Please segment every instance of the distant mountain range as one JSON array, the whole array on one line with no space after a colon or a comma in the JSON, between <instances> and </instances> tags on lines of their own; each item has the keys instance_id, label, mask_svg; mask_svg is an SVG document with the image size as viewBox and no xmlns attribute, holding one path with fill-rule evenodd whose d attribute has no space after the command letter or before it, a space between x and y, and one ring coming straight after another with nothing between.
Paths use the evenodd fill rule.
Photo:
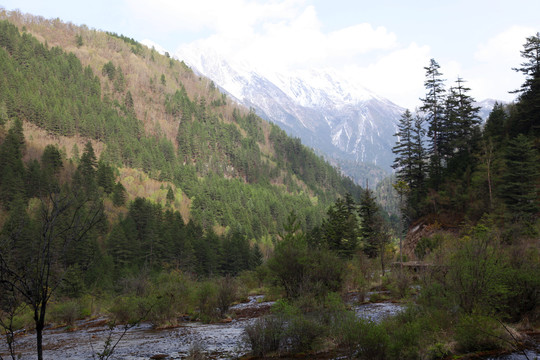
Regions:
<instances>
[{"instance_id":1,"label":"distant mountain range","mask_svg":"<svg viewBox=\"0 0 540 360\"><path fill-rule=\"evenodd\" d=\"M262 74L251 69L245 64L234 64L227 61L212 50L200 50L192 48L175 54L196 71L214 81L217 85L240 103L254 109L260 116L277 124L290 134L301 139L303 143L313 148L343 170L350 169L347 174L360 183L365 178L382 178L391 170L390 166L393 160L391 149L395 142L396 125L404 109L393 103L342 77L332 70L314 70L285 74ZM362 174L355 173L354 169L360 167Z\"/></svg>"},{"instance_id":2,"label":"distant mountain range","mask_svg":"<svg viewBox=\"0 0 540 360\"><path fill-rule=\"evenodd\" d=\"M398 122L405 109L353 82L332 70L325 69L301 71L285 74L263 73L252 69L246 64L229 62L214 50L186 47L175 54L196 71L214 81L217 85L240 103L253 109L262 117L277 124L291 135L300 138L303 143L313 148L335 165L340 167L344 173L359 183L363 183L367 180L376 183L390 172L394 156L391 150L396 140L394 136ZM495 101L487 100L479 104L482 109L482 117L487 117Z\"/></svg>"}]
</instances>

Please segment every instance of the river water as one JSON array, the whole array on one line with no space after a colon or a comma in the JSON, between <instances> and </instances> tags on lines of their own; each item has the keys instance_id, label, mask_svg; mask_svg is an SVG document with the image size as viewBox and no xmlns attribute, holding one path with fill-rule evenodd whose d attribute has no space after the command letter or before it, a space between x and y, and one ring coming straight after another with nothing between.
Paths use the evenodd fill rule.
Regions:
<instances>
[{"instance_id":1,"label":"river water","mask_svg":"<svg viewBox=\"0 0 540 360\"><path fill-rule=\"evenodd\" d=\"M211 359L232 359L248 353L250 349L245 338L244 329L247 325L254 321L253 314L263 314L273 303L262 301L262 296L250 298L249 302L233 306L231 310L238 314L235 320L226 323L206 324L195 322L187 322L176 328L156 330L150 323L144 323L127 331L115 349L111 359L139 360L158 359L183 359L196 350L203 352ZM76 324L77 331L68 332L64 329L47 329L44 333L44 359L83 360L98 359L97 353L102 351L107 337L111 335L112 343L119 339L124 330L120 325L111 331L106 325L106 319L97 319L89 321L81 321ZM357 316L375 321L379 321L385 317L395 315L403 309L403 305L391 303L371 303L352 307ZM16 349L20 360L35 359L35 333L30 333L16 338ZM495 360L523 360L528 358L520 354L513 354L505 357L491 358ZM8 355L4 339L0 337L0 355L7 359ZM534 359L540 353L528 352L529 359Z\"/></svg>"}]
</instances>

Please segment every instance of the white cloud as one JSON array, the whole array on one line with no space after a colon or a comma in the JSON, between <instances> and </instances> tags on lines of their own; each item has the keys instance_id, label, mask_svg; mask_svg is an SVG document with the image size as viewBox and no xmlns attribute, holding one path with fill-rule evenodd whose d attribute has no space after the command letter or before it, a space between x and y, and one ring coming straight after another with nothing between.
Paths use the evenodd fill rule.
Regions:
<instances>
[{"instance_id":1,"label":"white cloud","mask_svg":"<svg viewBox=\"0 0 540 360\"><path fill-rule=\"evenodd\" d=\"M180 30L189 31L200 31L209 30L221 33L236 33L240 32L264 19L282 19L296 16L300 0L291 0L273 1L262 3L246 0L229 0L225 1L217 0L156 0L152 1L142 0L124 0L131 14L131 15L141 19L162 31L169 32Z\"/></svg>"},{"instance_id":2,"label":"white cloud","mask_svg":"<svg viewBox=\"0 0 540 360\"><path fill-rule=\"evenodd\" d=\"M524 80L523 75L511 69L519 66L523 60L520 54L527 37L531 36L537 31L533 28L518 26L512 26L489 39L484 43L479 45L477 50L473 56L477 63L470 68L471 80L471 88L473 92L479 100L489 97L506 101L510 101L515 98L515 94L509 94L508 92L519 88Z\"/></svg>"},{"instance_id":3,"label":"white cloud","mask_svg":"<svg viewBox=\"0 0 540 360\"><path fill-rule=\"evenodd\" d=\"M374 28L369 24L360 24L325 33L315 10L314 6L298 7L293 11L297 15L279 18L275 16L259 16L257 21L250 21L242 26L237 25L242 31L221 30L217 28L214 34L204 39L196 41L193 45L199 48L208 49L222 53L225 58L238 62L248 63L259 72L265 73L302 68L336 66L357 60L358 56L364 55L374 51L383 51L397 47L395 34L389 32L383 27ZM252 4L254 14L264 12Z\"/></svg>"},{"instance_id":4,"label":"white cloud","mask_svg":"<svg viewBox=\"0 0 540 360\"><path fill-rule=\"evenodd\" d=\"M217 53L233 63L242 63L266 76L291 70L315 68L334 68L374 92L390 99L400 105L413 109L420 104L419 99L425 95L424 83L425 69L432 55L430 47L412 42L408 44L399 44L396 34L383 27L375 27L367 22L325 32L315 7L307 4L307 0L278 0L262 2L255 0L157 0L150 2L143 0L126 0L132 16L141 18L162 32L177 33L192 32L198 36L198 40L181 46L176 54L181 56L183 50L193 47ZM447 87L452 86L458 75L467 80L473 96L480 100L491 97L509 101L512 97L506 93L520 86L523 77L510 70L521 62L519 52L526 37L535 32L530 28L514 26L479 45L468 64L456 62L450 55L440 63Z\"/></svg>"},{"instance_id":5,"label":"white cloud","mask_svg":"<svg viewBox=\"0 0 540 360\"><path fill-rule=\"evenodd\" d=\"M536 33L535 29L527 27L517 26L513 26L491 38L485 44L480 44L477 51L475 52L474 57L477 61L488 63L493 61L500 62L511 62L517 65L520 60L520 49L521 51L526 38Z\"/></svg>"},{"instance_id":6,"label":"white cloud","mask_svg":"<svg viewBox=\"0 0 540 360\"><path fill-rule=\"evenodd\" d=\"M406 48L398 49L391 52L366 67L352 66L347 67L343 70L364 86L374 92L390 99L399 105L414 110L415 107L419 106L419 98L424 96L424 92L423 81L425 74L424 66L427 66L430 58L430 48L427 46L422 46L412 43Z\"/></svg>"}]
</instances>

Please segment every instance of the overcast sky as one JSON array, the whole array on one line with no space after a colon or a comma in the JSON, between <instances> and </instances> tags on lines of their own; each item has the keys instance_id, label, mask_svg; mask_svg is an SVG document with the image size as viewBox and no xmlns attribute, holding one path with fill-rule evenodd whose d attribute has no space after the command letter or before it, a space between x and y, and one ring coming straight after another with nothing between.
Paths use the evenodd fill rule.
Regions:
<instances>
[{"instance_id":1,"label":"overcast sky","mask_svg":"<svg viewBox=\"0 0 540 360\"><path fill-rule=\"evenodd\" d=\"M440 65L448 86L452 85L458 75L466 80L473 96L478 100L489 98L511 101L515 97L507 92L517 89L524 80L523 76L510 69L521 64L520 52L526 38L540 31L540 0L489 1L461 0L444 1L432 0L349 0L285 0L263 1L241 0L97 0L90 1L58 0L0 0L0 5L8 10L18 9L24 12L95 28L119 33L140 41L149 40L174 54L182 47L195 43L211 47L231 58L244 61L262 72L284 71L317 67L337 69L367 88L399 105L413 109L419 104L418 98L424 96L424 68L433 57Z\"/></svg>"}]
</instances>

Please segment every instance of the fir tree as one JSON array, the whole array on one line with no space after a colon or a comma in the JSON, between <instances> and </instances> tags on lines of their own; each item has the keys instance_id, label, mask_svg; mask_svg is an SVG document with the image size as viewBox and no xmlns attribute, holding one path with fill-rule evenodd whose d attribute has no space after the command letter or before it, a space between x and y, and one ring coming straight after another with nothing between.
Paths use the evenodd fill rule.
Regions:
<instances>
[{"instance_id":1,"label":"fir tree","mask_svg":"<svg viewBox=\"0 0 540 360\"><path fill-rule=\"evenodd\" d=\"M114 206L120 206L125 205L126 201L126 189L119 180L114 186L113 195L113 202Z\"/></svg>"},{"instance_id":2,"label":"fir tree","mask_svg":"<svg viewBox=\"0 0 540 360\"><path fill-rule=\"evenodd\" d=\"M512 135L520 134L527 134L532 131L535 136L540 135L540 42L540 33L536 33L535 35L527 38L522 51L521 55L525 60L519 68L514 68L515 71L522 73L527 77L521 88L513 92L520 93L519 101L517 105L516 117L514 117L514 123L510 129Z\"/></svg>"},{"instance_id":3,"label":"fir tree","mask_svg":"<svg viewBox=\"0 0 540 360\"><path fill-rule=\"evenodd\" d=\"M483 135L487 138L491 138L495 143L500 143L506 135L505 127L508 119L508 115L504 107L501 103L496 102L488 118L484 127Z\"/></svg>"},{"instance_id":4,"label":"fir tree","mask_svg":"<svg viewBox=\"0 0 540 360\"><path fill-rule=\"evenodd\" d=\"M445 93L444 84L444 80L440 78L443 74L439 72L440 65L432 58L429 66L424 68L426 71L426 78L424 85L427 91L426 97L420 101L424 102L420 109L424 114L425 118L429 125L428 134L430 141L429 153L430 155L430 179L436 190L441 182L442 151L441 147L443 140L441 132L442 132L444 111L444 97Z\"/></svg>"},{"instance_id":5,"label":"fir tree","mask_svg":"<svg viewBox=\"0 0 540 360\"><path fill-rule=\"evenodd\" d=\"M505 157L506 165L506 170L503 176L503 182L500 189L500 194L504 201L507 207L507 212L511 217L513 221L521 221L532 222L535 218L539 210L537 185L539 176L538 157L536 150L533 147L532 141L522 134L509 142Z\"/></svg>"},{"instance_id":6,"label":"fir tree","mask_svg":"<svg viewBox=\"0 0 540 360\"><path fill-rule=\"evenodd\" d=\"M375 196L371 190L365 189L359 203L359 210L358 210L361 220L361 224L360 235L363 241L363 252L369 257L374 258L380 254L381 242L383 239L382 217L381 216L379 207L376 202Z\"/></svg>"},{"instance_id":7,"label":"fir tree","mask_svg":"<svg viewBox=\"0 0 540 360\"><path fill-rule=\"evenodd\" d=\"M104 161L100 160L97 167L96 176L97 185L102 188L106 194L110 194L114 191L115 181L114 169L110 166L104 163Z\"/></svg>"},{"instance_id":8,"label":"fir tree","mask_svg":"<svg viewBox=\"0 0 540 360\"><path fill-rule=\"evenodd\" d=\"M323 240L329 250L334 251L343 257L351 257L356 250L360 236L360 230L357 205L350 194L346 194L345 199L341 198L336 201L334 205L330 207L327 213L327 219L322 223Z\"/></svg>"},{"instance_id":9,"label":"fir tree","mask_svg":"<svg viewBox=\"0 0 540 360\"><path fill-rule=\"evenodd\" d=\"M424 184L424 151L423 142L425 131L422 126L423 122L423 118L417 115L413 116L408 109L402 116L398 128L398 132L393 135L398 137L398 141L392 150L396 156L393 166L396 172L398 182L397 188L401 196L405 196L406 204L403 215L407 218L413 216L417 211Z\"/></svg>"},{"instance_id":10,"label":"fir tree","mask_svg":"<svg viewBox=\"0 0 540 360\"><path fill-rule=\"evenodd\" d=\"M473 149L479 139L479 131L480 118L478 115L479 108L473 105L475 101L468 93L470 89L464 85L464 80L459 77L456 81L457 85L451 88L446 100L446 115L443 119L444 129L444 141L440 144L443 149L442 154L446 161L447 169L446 174L459 175L468 166L474 161L471 157Z\"/></svg>"},{"instance_id":11,"label":"fir tree","mask_svg":"<svg viewBox=\"0 0 540 360\"><path fill-rule=\"evenodd\" d=\"M25 168L22 160L25 143L22 127L22 123L17 119L9 130L4 142L0 146L0 203L9 210L11 202L18 198L25 198L25 186L24 182L25 176Z\"/></svg>"}]
</instances>

